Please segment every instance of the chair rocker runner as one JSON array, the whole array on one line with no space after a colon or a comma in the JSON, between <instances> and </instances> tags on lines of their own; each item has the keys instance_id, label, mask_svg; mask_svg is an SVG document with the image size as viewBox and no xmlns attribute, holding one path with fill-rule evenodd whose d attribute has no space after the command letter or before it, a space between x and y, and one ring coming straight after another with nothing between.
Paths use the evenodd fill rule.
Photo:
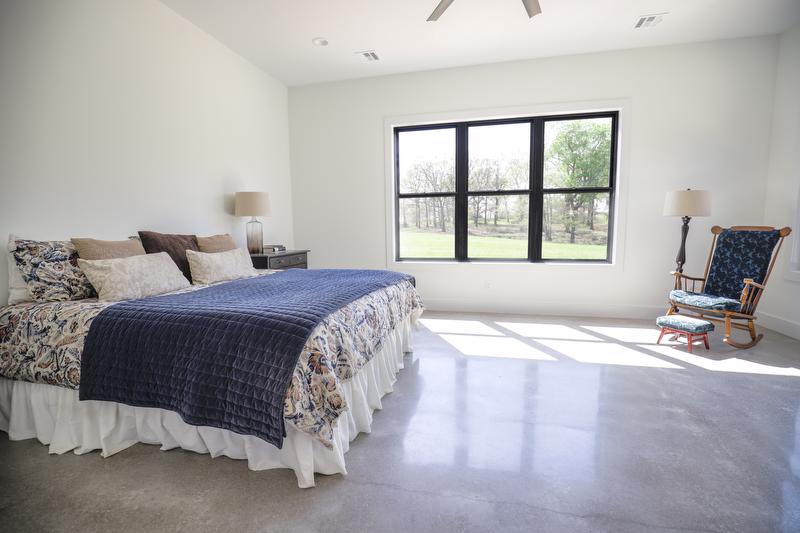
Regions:
<instances>
[{"instance_id":1,"label":"chair rocker runner","mask_svg":"<svg viewBox=\"0 0 800 533\"><path fill-rule=\"evenodd\" d=\"M670 293L668 315L677 314L683 311L711 321L724 323L725 331L724 342L737 348L749 348L756 345L762 338L764 334L757 334L754 323L757 306L762 295L784 240L792 232L789 227L778 229L766 226L733 226L729 228L715 226L710 229L714 236L703 277L692 277L677 271L670 272L675 278L675 287ZM734 341L731 335L733 329L748 331L751 341L743 343Z\"/></svg>"}]
</instances>

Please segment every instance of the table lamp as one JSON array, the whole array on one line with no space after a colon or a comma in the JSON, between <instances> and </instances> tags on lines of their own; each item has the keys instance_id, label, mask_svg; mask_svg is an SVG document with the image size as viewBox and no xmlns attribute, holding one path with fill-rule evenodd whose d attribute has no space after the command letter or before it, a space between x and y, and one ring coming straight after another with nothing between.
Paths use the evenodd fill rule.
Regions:
<instances>
[{"instance_id":1,"label":"table lamp","mask_svg":"<svg viewBox=\"0 0 800 533\"><path fill-rule=\"evenodd\" d=\"M262 216L266 216L270 214L269 194L265 192L245 191L235 193L235 216L248 216L253 217L247 223L246 227L247 241L247 247L250 254L258 254L262 253L263 241L263 224L255 217Z\"/></svg>"},{"instance_id":2,"label":"table lamp","mask_svg":"<svg viewBox=\"0 0 800 533\"><path fill-rule=\"evenodd\" d=\"M709 191L685 189L687 190L674 191L668 192L665 199L663 214L665 216L678 216L682 217L683 224L681 230L681 244L676 259L677 271L682 273L686 259L685 254L685 244L688 233L690 220L694 216L709 216L711 211L711 196Z\"/></svg>"}]
</instances>

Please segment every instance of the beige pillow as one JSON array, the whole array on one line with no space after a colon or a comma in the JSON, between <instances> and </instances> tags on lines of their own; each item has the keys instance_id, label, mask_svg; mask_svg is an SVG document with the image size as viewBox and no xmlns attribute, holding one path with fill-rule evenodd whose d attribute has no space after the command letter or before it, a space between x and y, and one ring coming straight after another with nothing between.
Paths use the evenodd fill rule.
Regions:
<instances>
[{"instance_id":1,"label":"beige pillow","mask_svg":"<svg viewBox=\"0 0 800 533\"><path fill-rule=\"evenodd\" d=\"M228 251L213 253L196 252L191 250L186 251L191 273L193 284L206 284L254 276L258 274L247 251L243 249L236 249Z\"/></svg>"},{"instance_id":2,"label":"beige pillow","mask_svg":"<svg viewBox=\"0 0 800 533\"><path fill-rule=\"evenodd\" d=\"M101 301L114 301L143 298L174 291L191 286L189 282L166 252L139 255L123 258L96 260L78 259L78 264L96 290Z\"/></svg>"},{"instance_id":3,"label":"beige pillow","mask_svg":"<svg viewBox=\"0 0 800 533\"><path fill-rule=\"evenodd\" d=\"M72 238L71 241L78 253L79 258L87 260L96 260L122 258L145 254L145 250L139 240L128 239L120 241L109 241L86 238Z\"/></svg>"},{"instance_id":4,"label":"beige pillow","mask_svg":"<svg viewBox=\"0 0 800 533\"><path fill-rule=\"evenodd\" d=\"M208 253L212 253L228 251L236 249L237 247L232 237L228 234L222 234L220 235L216 235L205 237L197 237L198 248L201 252Z\"/></svg>"}]
</instances>

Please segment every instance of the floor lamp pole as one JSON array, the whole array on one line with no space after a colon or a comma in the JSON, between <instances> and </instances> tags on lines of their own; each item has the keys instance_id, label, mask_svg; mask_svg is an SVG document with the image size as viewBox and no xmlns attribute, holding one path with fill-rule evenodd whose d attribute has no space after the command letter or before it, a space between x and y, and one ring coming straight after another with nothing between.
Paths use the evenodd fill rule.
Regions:
<instances>
[{"instance_id":1,"label":"floor lamp pole","mask_svg":"<svg viewBox=\"0 0 800 533\"><path fill-rule=\"evenodd\" d=\"M687 216L683 216L682 219L683 223L681 229L681 242L680 247L678 253L676 257L677 268L677 272L683 273L683 267L685 263L686 259L685 248L686 241L689 229L689 224L691 217Z\"/></svg>"}]
</instances>

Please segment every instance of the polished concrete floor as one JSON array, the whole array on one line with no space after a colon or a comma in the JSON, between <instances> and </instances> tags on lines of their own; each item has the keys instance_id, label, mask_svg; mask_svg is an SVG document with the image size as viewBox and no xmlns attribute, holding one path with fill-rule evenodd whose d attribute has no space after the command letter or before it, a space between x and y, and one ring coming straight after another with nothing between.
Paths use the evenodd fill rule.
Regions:
<instances>
[{"instance_id":1,"label":"polished concrete floor","mask_svg":"<svg viewBox=\"0 0 800 533\"><path fill-rule=\"evenodd\" d=\"M348 476L318 476L316 489L299 490L291 470L251 472L243 462L180 451L161 452L155 446L137 445L106 460L95 454L51 456L37 441L12 442L0 435L0 530L5 531L405 531L614 531L688 531L719 532L800 531L800 342L769 331L757 348L736 352L714 335L710 353L698 346L691 357L683 347L655 346L656 328L644 321L545 318L427 313L415 338L415 350L375 420L372 434L358 436L347 456Z\"/></svg>"}]
</instances>

